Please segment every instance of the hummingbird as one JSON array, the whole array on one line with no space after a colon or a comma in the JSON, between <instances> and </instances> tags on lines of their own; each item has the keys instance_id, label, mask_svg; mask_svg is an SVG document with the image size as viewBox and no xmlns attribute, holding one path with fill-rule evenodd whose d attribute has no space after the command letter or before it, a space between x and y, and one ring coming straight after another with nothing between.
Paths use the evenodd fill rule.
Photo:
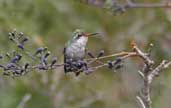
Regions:
<instances>
[{"instance_id":1,"label":"hummingbird","mask_svg":"<svg viewBox=\"0 0 171 108\"><path fill-rule=\"evenodd\" d=\"M64 52L64 72L66 73L71 72L75 72L76 76L80 74L80 72L76 72L83 67L83 66L84 65L79 63L83 63L84 59L86 55L86 48L89 37L99 34L97 33L86 33L81 29L77 29L72 33L71 38L67 43L65 46L64 50L63 54Z\"/></svg>"}]
</instances>

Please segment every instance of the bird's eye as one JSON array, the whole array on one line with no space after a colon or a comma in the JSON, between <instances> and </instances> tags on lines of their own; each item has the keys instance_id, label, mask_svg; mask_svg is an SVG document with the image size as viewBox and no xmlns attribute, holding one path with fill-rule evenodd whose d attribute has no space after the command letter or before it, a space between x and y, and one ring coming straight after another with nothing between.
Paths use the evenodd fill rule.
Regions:
<instances>
[{"instance_id":1,"label":"bird's eye","mask_svg":"<svg viewBox=\"0 0 171 108\"><path fill-rule=\"evenodd\" d=\"M79 34L78 33L77 38L79 38L83 35Z\"/></svg>"}]
</instances>

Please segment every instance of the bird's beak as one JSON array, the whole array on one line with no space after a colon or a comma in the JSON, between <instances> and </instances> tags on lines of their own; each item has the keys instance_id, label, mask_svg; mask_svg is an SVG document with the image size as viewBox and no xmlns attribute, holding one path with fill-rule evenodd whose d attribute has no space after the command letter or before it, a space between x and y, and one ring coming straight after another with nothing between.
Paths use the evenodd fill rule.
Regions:
<instances>
[{"instance_id":1,"label":"bird's beak","mask_svg":"<svg viewBox=\"0 0 171 108\"><path fill-rule=\"evenodd\" d=\"M100 33L91 33L87 34L84 34L84 36L88 37L98 35Z\"/></svg>"}]
</instances>

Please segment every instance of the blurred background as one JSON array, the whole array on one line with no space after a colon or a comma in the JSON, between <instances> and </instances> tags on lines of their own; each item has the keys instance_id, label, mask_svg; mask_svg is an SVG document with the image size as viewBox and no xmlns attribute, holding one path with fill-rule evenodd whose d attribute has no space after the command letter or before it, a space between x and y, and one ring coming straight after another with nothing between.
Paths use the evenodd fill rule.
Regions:
<instances>
[{"instance_id":1,"label":"blurred background","mask_svg":"<svg viewBox=\"0 0 171 108\"><path fill-rule=\"evenodd\" d=\"M81 28L88 32L97 32L101 33L101 37L91 39L88 43L88 49L97 55L100 50L105 50L105 55L115 53L121 51L131 51L130 42L135 40L141 49L148 49L149 44L153 42L154 46L152 52L152 56L158 64L163 59L171 59L171 9L131 9L122 14L115 16L110 11L81 3L77 0L0 0L0 53L3 54L6 52L10 51L14 48L13 44L9 42L8 36L8 32L11 32L15 28L18 32L22 32L29 37L29 41L27 47L30 52L34 52L39 46L47 46L54 56L58 56L59 62L63 62L63 56L62 54L65 43L70 37L72 32L77 28ZM14 79L0 75L0 108L140 108L135 98L142 86L142 81L140 77L137 73L138 69L142 69L142 63L137 59L129 59L124 62L124 67L118 71L114 72L106 68L98 70L98 71L88 76L83 74L78 77L71 73L72 74L65 75L62 68L59 68L51 72L31 72L25 76ZM171 70L168 69L153 82L151 92L154 108L170 108L171 104L170 102L171 98ZM161 2L158 0L140 0L137 2Z\"/></svg>"}]
</instances>

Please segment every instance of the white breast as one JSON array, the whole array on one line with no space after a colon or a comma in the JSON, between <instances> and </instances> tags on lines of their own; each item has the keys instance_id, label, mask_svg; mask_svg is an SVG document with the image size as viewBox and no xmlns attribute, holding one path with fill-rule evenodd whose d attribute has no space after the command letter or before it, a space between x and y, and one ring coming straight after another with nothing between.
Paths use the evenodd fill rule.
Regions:
<instances>
[{"instance_id":1,"label":"white breast","mask_svg":"<svg viewBox=\"0 0 171 108\"><path fill-rule=\"evenodd\" d=\"M71 44L72 45L67 48L66 49L66 54L70 57L74 59L84 58L85 54L85 49L88 39L87 37L80 37L80 39L78 39L75 43Z\"/></svg>"}]
</instances>

